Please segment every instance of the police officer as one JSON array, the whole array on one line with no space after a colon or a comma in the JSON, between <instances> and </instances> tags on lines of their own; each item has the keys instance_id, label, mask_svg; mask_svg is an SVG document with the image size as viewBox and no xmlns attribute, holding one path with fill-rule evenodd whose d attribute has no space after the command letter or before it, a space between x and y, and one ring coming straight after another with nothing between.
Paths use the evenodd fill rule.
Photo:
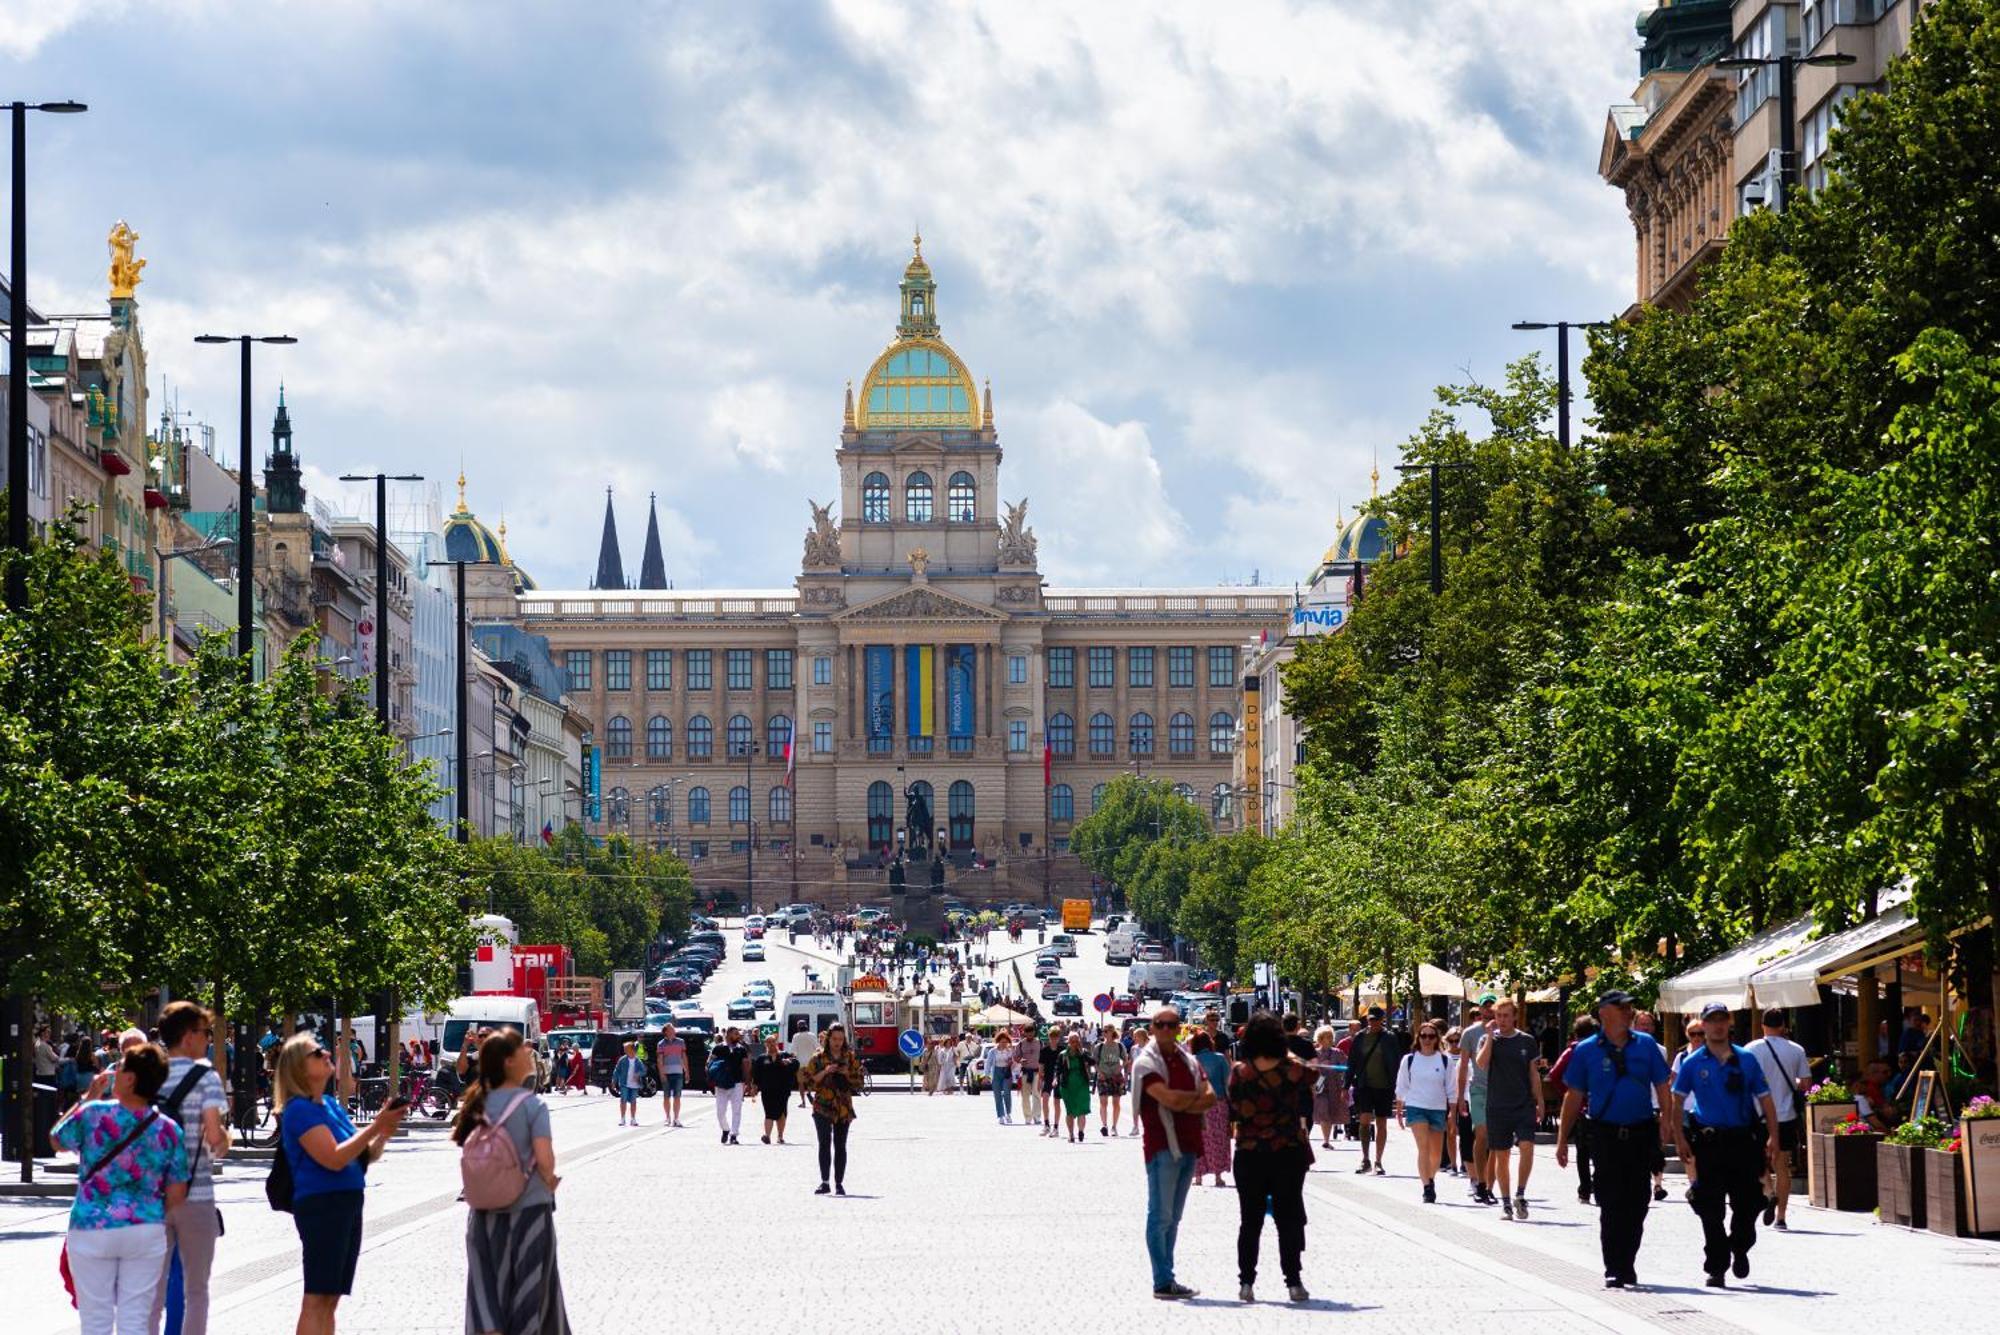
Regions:
<instances>
[{"instance_id":1,"label":"police officer","mask_svg":"<svg viewBox=\"0 0 2000 1335\"><path fill-rule=\"evenodd\" d=\"M1743 1279L1749 1274L1748 1251L1755 1245L1757 1217L1763 1206L1762 1174L1764 1164L1778 1156L1780 1135L1775 1109L1761 1066L1753 1056L1731 1041L1731 1011L1724 1002L1710 1002L1700 1010L1705 1045L1684 1057L1673 1085L1676 1104L1681 1108L1684 1130L1679 1142L1680 1153L1693 1178L1691 1200L1704 1229L1704 1265L1707 1287L1725 1288L1725 1271Z\"/></svg>"},{"instance_id":2,"label":"police officer","mask_svg":"<svg viewBox=\"0 0 2000 1335\"><path fill-rule=\"evenodd\" d=\"M1600 1244L1607 1289L1637 1285L1636 1258L1642 1239L1653 1163L1662 1141L1678 1137L1677 1109L1671 1096L1669 1067L1664 1053L1652 1036L1633 1030L1633 999L1624 991L1608 991L1598 1001L1599 1034L1578 1043L1565 1070L1566 1088L1557 1134L1556 1155L1558 1166L1568 1167L1569 1144L1580 1116L1587 1117L1586 1132L1593 1164L1595 1197L1600 1211Z\"/></svg>"}]
</instances>

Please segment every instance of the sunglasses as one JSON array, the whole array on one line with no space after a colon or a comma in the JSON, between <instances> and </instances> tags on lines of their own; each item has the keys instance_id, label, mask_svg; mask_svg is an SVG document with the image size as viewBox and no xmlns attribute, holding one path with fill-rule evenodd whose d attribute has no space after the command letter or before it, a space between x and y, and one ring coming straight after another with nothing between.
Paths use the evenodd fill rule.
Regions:
<instances>
[{"instance_id":1,"label":"sunglasses","mask_svg":"<svg viewBox=\"0 0 2000 1335\"><path fill-rule=\"evenodd\" d=\"M1178 1022L1166 1020L1156 1020L1152 1022L1151 1027L1155 1029L1177 1029L1179 1026Z\"/></svg>"},{"instance_id":2,"label":"sunglasses","mask_svg":"<svg viewBox=\"0 0 2000 1335\"><path fill-rule=\"evenodd\" d=\"M332 1060L332 1055L326 1048L316 1048L310 1055L316 1058L328 1060Z\"/></svg>"},{"instance_id":3,"label":"sunglasses","mask_svg":"<svg viewBox=\"0 0 2000 1335\"><path fill-rule=\"evenodd\" d=\"M1425 1039L1436 1040L1439 1036L1433 1031L1420 1031L1418 1037L1420 1040Z\"/></svg>"}]
</instances>

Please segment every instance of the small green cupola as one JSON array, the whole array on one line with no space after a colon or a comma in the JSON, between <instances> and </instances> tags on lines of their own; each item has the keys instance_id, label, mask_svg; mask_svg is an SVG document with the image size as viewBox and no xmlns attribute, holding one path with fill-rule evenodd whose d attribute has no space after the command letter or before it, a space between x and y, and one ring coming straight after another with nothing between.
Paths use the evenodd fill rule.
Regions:
<instances>
[{"instance_id":1,"label":"small green cupola","mask_svg":"<svg viewBox=\"0 0 2000 1335\"><path fill-rule=\"evenodd\" d=\"M897 327L901 337L936 337L938 330L935 308L935 284L928 266L921 253L921 231L913 237L914 254L905 271L901 284L901 318Z\"/></svg>"}]
</instances>

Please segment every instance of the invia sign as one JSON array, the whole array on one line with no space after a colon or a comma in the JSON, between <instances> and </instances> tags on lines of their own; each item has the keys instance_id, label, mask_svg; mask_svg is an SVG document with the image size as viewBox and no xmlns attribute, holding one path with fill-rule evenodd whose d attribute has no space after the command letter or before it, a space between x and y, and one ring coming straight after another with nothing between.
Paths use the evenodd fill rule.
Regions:
<instances>
[{"instance_id":1,"label":"invia sign","mask_svg":"<svg viewBox=\"0 0 2000 1335\"><path fill-rule=\"evenodd\" d=\"M1295 636L1321 634L1339 630L1344 625L1345 607L1337 605L1297 606L1292 610L1291 633Z\"/></svg>"}]
</instances>

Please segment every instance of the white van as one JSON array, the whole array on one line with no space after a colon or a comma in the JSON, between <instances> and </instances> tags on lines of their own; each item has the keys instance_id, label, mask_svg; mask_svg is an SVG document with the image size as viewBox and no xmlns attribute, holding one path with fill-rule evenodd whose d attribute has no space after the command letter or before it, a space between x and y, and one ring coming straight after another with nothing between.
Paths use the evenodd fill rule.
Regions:
<instances>
[{"instance_id":1,"label":"white van","mask_svg":"<svg viewBox=\"0 0 2000 1335\"><path fill-rule=\"evenodd\" d=\"M788 994L779 1015L781 1036L788 1042L802 1032L809 1032L816 1038L824 1033L827 1027L843 1019L843 1006L839 996L829 991L800 991Z\"/></svg>"},{"instance_id":2,"label":"white van","mask_svg":"<svg viewBox=\"0 0 2000 1335\"><path fill-rule=\"evenodd\" d=\"M1161 995L1185 989L1188 984L1189 966L1179 961L1141 962L1129 965L1127 991L1135 995Z\"/></svg>"},{"instance_id":3,"label":"white van","mask_svg":"<svg viewBox=\"0 0 2000 1335\"><path fill-rule=\"evenodd\" d=\"M540 1053L544 1038L538 1004L531 998L508 995L476 995L457 998L448 1008L440 1044L442 1061L455 1063L467 1033L475 1029L511 1028L518 1032Z\"/></svg>"},{"instance_id":4,"label":"white van","mask_svg":"<svg viewBox=\"0 0 2000 1335\"><path fill-rule=\"evenodd\" d=\"M1122 966L1131 964L1133 959L1135 931L1130 923L1122 923L1106 936L1106 964L1113 966Z\"/></svg>"}]
</instances>

